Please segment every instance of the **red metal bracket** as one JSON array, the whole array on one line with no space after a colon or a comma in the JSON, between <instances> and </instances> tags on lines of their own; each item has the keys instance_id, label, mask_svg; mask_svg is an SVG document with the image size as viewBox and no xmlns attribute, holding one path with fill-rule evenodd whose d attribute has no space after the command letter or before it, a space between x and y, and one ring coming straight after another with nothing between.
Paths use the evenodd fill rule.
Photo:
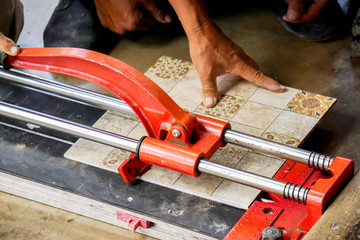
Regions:
<instances>
[{"instance_id":1,"label":"red metal bracket","mask_svg":"<svg viewBox=\"0 0 360 240\"><path fill-rule=\"evenodd\" d=\"M198 115L194 115L185 111L176 104L161 88L140 72L117 59L111 57L100 53L84 49L70 48L23 48L17 56L9 56L8 60L10 64L15 67L26 68L59 73L81 78L99 85L111 91L126 102L132 109L140 119L150 137L162 140L170 145L173 144L173 149L182 147L186 147L197 153L198 156L203 155L208 159L220 147L224 145L222 138L224 130L231 126L227 123ZM144 154L140 162L133 153L129 159L123 162L119 168L119 171L125 182L131 182L139 175L146 171L150 165L148 163L155 164L166 167L161 160L167 158L167 153L160 151L157 157L161 161L146 160L147 154ZM176 163L177 167L176 170L190 175L197 176L195 169L197 165L198 157L191 158L184 164L180 161ZM175 130L179 132L179 137L173 136L172 131Z\"/></svg>"},{"instance_id":2,"label":"red metal bracket","mask_svg":"<svg viewBox=\"0 0 360 240\"><path fill-rule=\"evenodd\" d=\"M119 212L117 212L117 219L123 221L127 222L130 230L133 232L137 231L136 230L139 226L143 228L149 228L150 224L150 222L130 215Z\"/></svg>"},{"instance_id":3,"label":"red metal bracket","mask_svg":"<svg viewBox=\"0 0 360 240\"><path fill-rule=\"evenodd\" d=\"M288 160L273 178L279 180L286 182L291 182L298 185L312 188L309 192L306 205L301 204L285 199L281 196L274 194L268 194L276 202L263 202L255 201L229 233L225 239L230 240L240 239L261 240L261 229L272 226L282 229L284 234L284 239L299 240L306 234L322 215L331 199L334 198L344 184L353 176L354 168L354 161L344 158L336 157L328 169L332 173L328 176L322 175L321 172L307 167L306 165L294 162ZM262 209L268 209L264 216Z\"/></svg>"}]
</instances>

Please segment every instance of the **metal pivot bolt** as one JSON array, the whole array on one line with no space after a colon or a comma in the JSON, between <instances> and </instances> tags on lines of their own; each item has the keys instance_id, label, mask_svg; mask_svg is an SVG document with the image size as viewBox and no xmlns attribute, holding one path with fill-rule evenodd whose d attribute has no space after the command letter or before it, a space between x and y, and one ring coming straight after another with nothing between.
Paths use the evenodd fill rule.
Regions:
<instances>
[{"instance_id":1,"label":"metal pivot bolt","mask_svg":"<svg viewBox=\"0 0 360 240\"><path fill-rule=\"evenodd\" d=\"M283 240L283 237L282 230L278 228L274 227L268 227L264 229L263 229L261 233L262 235L262 240Z\"/></svg>"},{"instance_id":2,"label":"metal pivot bolt","mask_svg":"<svg viewBox=\"0 0 360 240\"><path fill-rule=\"evenodd\" d=\"M177 138L180 137L181 133L178 129L173 129L172 131L172 135Z\"/></svg>"}]
</instances>

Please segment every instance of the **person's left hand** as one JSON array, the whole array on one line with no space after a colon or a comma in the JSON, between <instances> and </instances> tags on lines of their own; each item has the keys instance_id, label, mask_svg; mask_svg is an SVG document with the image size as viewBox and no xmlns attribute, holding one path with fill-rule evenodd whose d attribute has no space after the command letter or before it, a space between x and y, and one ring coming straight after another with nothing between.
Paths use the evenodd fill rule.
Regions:
<instances>
[{"instance_id":1,"label":"person's left hand","mask_svg":"<svg viewBox=\"0 0 360 240\"><path fill-rule=\"evenodd\" d=\"M202 85L203 105L207 107L212 107L216 104L218 95L216 77L225 73L231 73L237 75L250 82L274 92L282 92L286 91L286 87L283 86L275 80L267 76L260 71L257 63L245 53L243 49L226 36L213 21L210 21L205 24L194 34L188 34L190 50L190 54L195 67L199 74L200 80Z\"/></svg>"},{"instance_id":2,"label":"person's left hand","mask_svg":"<svg viewBox=\"0 0 360 240\"><path fill-rule=\"evenodd\" d=\"M306 7L307 0L285 0L288 4L288 8L287 13L283 16L283 20L293 23L298 23L311 22L315 20L315 19L320 13L330 0L311 0L310 6Z\"/></svg>"},{"instance_id":3,"label":"person's left hand","mask_svg":"<svg viewBox=\"0 0 360 240\"><path fill-rule=\"evenodd\" d=\"M8 38L2 33L0 31L0 50L6 53L6 54L14 56L18 54L20 50L18 46L15 43L15 42Z\"/></svg>"}]
</instances>

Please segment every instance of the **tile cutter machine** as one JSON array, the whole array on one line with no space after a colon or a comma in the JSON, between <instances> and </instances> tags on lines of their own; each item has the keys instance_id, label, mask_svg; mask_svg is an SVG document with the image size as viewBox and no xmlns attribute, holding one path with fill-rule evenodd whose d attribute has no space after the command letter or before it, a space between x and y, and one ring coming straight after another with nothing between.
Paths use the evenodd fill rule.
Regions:
<instances>
[{"instance_id":1,"label":"tile cutter machine","mask_svg":"<svg viewBox=\"0 0 360 240\"><path fill-rule=\"evenodd\" d=\"M229 123L184 111L159 87L140 72L118 60L109 56L88 50L72 48L25 48L16 56L7 56L2 63L5 69L11 66L65 74L83 79L99 85L113 92L122 100L95 93L72 86L51 81L29 79L15 76L9 71L1 71L0 75L9 81L17 84L29 86L76 99L82 102L106 109L113 109L138 116L149 135L138 140L111 133L4 102L0 102L0 115L28 122L74 135L75 136L132 152L130 158L122 163L118 170L125 182L129 183L146 171L152 164L196 177L202 172L257 188L266 192L273 201L266 202L255 201L229 233L225 239L261 239L261 230L271 226L281 229L285 239L301 239L322 215L330 201L352 176L354 171L354 164L352 160L340 157L333 157L284 145L231 130ZM219 147L223 147L226 142L283 158L287 161L272 179L208 161Z\"/></svg>"}]
</instances>

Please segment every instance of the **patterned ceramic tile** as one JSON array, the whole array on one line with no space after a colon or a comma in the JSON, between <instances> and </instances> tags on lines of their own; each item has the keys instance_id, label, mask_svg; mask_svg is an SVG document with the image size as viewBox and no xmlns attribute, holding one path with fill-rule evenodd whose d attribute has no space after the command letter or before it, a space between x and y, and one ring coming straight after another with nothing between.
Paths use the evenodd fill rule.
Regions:
<instances>
[{"instance_id":1,"label":"patterned ceramic tile","mask_svg":"<svg viewBox=\"0 0 360 240\"><path fill-rule=\"evenodd\" d=\"M247 209L249 206L260 193L262 191L241 184L226 180L224 180L213 193L211 197L218 199L222 202L231 206L243 208L241 209Z\"/></svg>"},{"instance_id":2,"label":"patterned ceramic tile","mask_svg":"<svg viewBox=\"0 0 360 240\"><path fill-rule=\"evenodd\" d=\"M188 111L193 111L200 105L202 101L201 92L201 83L200 83L198 74L195 68L194 68L189 71L179 83L169 92L169 96L181 107L190 110Z\"/></svg>"},{"instance_id":3,"label":"patterned ceramic tile","mask_svg":"<svg viewBox=\"0 0 360 240\"><path fill-rule=\"evenodd\" d=\"M184 77L187 72L193 67L192 63L177 59L171 58L173 57L162 56L155 64L146 71L145 75L148 77L161 87L164 91L168 92L182 77Z\"/></svg>"},{"instance_id":4,"label":"patterned ceramic tile","mask_svg":"<svg viewBox=\"0 0 360 240\"><path fill-rule=\"evenodd\" d=\"M297 89L289 88L288 86L287 91L281 93L273 92L263 88L258 88L255 92L249 99L250 100L254 102L260 103L262 104L271 106L283 109L293 98L297 93L298 91Z\"/></svg>"},{"instance_id":5,"label":"patterned ceramic tile","mask_svg":"<svg viewBox=\"0 0 360 240\"><path fill-rule=\"evenodd\" d=\"M130 153L126 151L120 149L116 149L114 148L111 152L106 158L104 158L101 164L102 165L115 171L116 172L118 172L118 168L124 160L128 159L130 155Z\"/></svg>"},{"instance_id":6,"label":"patterned ceramic tile","mask_svg":"<svg viewBox=\"0 0 360 240\"><path fill-rule=\"evenodd\" d=\"M226 120L230 120L231 118L239 109L245 102L245 99L244 99L237 97L226 95L221 95L218 102L215 107L211 108L205 108L202 103L194 112L203 113L210 116L223 119Z\"/></svg>"},{"instance_id":7,"label":"patterned ceramic tile","mask_svg":"<svg viewBox=\"0 0 360 240\"><path fill-rule=\"evenodd\" d=\"M322 116L334 102L334 99L289 88L286 93L272 93L231 74L227 74L217 78L219 90L222 98L215 108L207 109L201 106L201 84L196 70L190 63L163 56L148 70L146 74L168 92L171 98L184 109L226 120L231 120L232 129L238 131L293 146L298 146L314 128ZM191 177L174 171L155 166L153 167L140 178L146 181L200 196L229 205L246 209L259 194L259 190L237 183L221 179L211 175L203 174L198 178ZM210 160L225 165L271 177L279 168L284 160L230 144L216 152ZM129 156L127 152L85 140L81 139L64 155L71 159L116 172L119 165ZM144 128L136 117L116 112L111 112L104 115L94 126L99 128L138 139L147 134Z\"/></svg>"},{"instance_id":8,"label":"patterned ceramic tile","mask_svg":"<svg viewBox=\"0 0 360 240\"><path fill-rule=\"evenodd\" d=\"M226 74L226 75L219 77L218 76L217 82L219 94L223 94L240 97L241 98L248 99L259 87L245 80L238 76L231 74Z\"/></svg>"},{"instance_id":9,"label":"patterned ceramic tile","mask_svg":"<svg viewBox=\"0 0 360 240\"><path fill-rule=\"evenodd\" d=\"M218 149L218 151L209 159L213 162L214 162L228 166L233 167L238 163L245 154L247 151L247 149L242 147L236 146L231 144L227 144L225 147Z\"/></svg>"},{"instance_id":10,"label":"patterned ceramic tile","mask_svg":"<svg viewBox=\"0 0 360 240\"><path fill-rule=\"evenodd\" d=\"M305 139L309 132L311 132L318 122L318 118L308 116L288 111L282 111L279 115L275 121L266 130L262 137L270 140L283 143L287 143L290 145L297 146Z\"/></svg>"},{"instance_id":11,"label":"patterned ceramic tile","mask_svg":"<svg viewBox=\"0 0 360 240\"><path fill-rule=\"evenodd\" d=\"M242 124L236 122L230 121L231 127L231 129L237 131L254 136L260 137L264 132L264 129L261 129L257 128Z\"/></svg>"},{"instance_id":12,"label":"patterned ceramic tile","mask_svg":"<svg viewBox=\"0 0 360 240\"><path fill-rule=\"evenodd\" d=\"M222 179L211 175L206 174L202 174L198 177L197 178L187 175L182 174L180 177L175 183L174 186L181 188L187 191L188 192L192 192L198 194L203 194L209 196L212 194L222 181Z\"/></svg>"},{"instance_id":13,"label":"patterned ceramic tile","mask_svg":"<svg viewBox=\"0 0 360 240\"><path fill-rule=\"evenodd\" d=\"M273 177L273 176L282 165L285 161L275 158L271 158L267 156L251 152L248 152L241 160L236 166L238 169L249 172L268 177Z\"/></svg>"},{"instance_id":14,"label":"patterned ceramic tile","mask_svg":"<svg viewBox=\"0 0 360 240\"><path fill-rule=\"evenodd\" d=\"M271 123L279 114L281 111L281 109L276 108L248 101L242 107L232 119L231 118L232 121L248 125L254 127L264 129L266 129Z\"/></svg>"},{"instance_id":15,"label":"patterned ceramic tile","mask_svg":"<svg viewBox=\"0 0 360 240\"><path fill-rule=\"evenodd\" d=\"M274 132L265 132L264 136L262 137L265 139L276 142L296 147L300 145L301 141L301 140L292 136L284 134L282 134Z\"/></svg>"},{"instance_id":16,"label":"patterned ceramic tile","mask_svg":"<svg viewBox=\"0 0 360 240\"><path fill-rule=\"evenodd\" d=\"M324 96L317 94L304 91L299 91L294 98L290 101L286 107L286 110L288 110L299 113L319 118L323 116L335 102L337 100L331 97Z\"/></svg>"}]
</instances>

